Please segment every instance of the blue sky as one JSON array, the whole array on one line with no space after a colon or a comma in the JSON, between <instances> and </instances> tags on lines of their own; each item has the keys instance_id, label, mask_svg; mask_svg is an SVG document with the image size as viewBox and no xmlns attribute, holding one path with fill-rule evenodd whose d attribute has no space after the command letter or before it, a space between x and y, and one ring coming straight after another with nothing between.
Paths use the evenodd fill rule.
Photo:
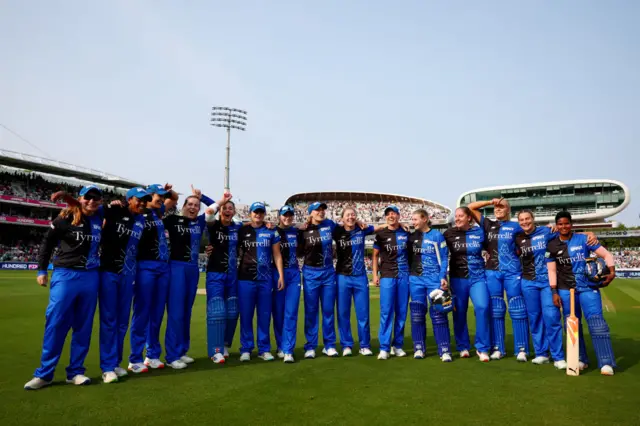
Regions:
<instances>
[{"instance_id":1,"label":"blue sky","mask_svg":"<svg viewBox=\"0 0 640 426\"><path fill-rule=\"evenodd\" d=\"M462 192L484 186L582 178L618 179L630 186L633 202L617 220L638 225L640 186L640 25L640 1L431 2L331 1L245 1L241 2L144 0L84 1L6 0L0 3L0 121L56 158L146 182L174 182L178 190L188 192L190 182L217 197L223 187L225 130L208 126L211 105L225 105L249 111L248 132L232 134L232 193L244 203L263 198L275 206L297 191L348 190L391 192L428 198L452 207ZM0 129L0 147L42 155L8 132Z\"/></svg>"}]
</instances>

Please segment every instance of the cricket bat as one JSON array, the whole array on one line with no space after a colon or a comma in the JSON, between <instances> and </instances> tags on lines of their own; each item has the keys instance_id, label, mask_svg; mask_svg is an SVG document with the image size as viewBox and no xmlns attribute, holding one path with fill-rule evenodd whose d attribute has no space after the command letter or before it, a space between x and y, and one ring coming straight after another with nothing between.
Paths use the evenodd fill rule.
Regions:
<instances>
[{"instance_id":1,"label":"cricket bat","mask_svg":"<svg viewBox=\"0 0 640 426\"><path fill-rule=\"evenodd\" d=\"M575 289L571 288L570 291L570 314L567 319L566 330L567 334L566 351L567 365L566 374L570 376L579 376L579 321L575 314Z\"/></svg>"}]
</instances>

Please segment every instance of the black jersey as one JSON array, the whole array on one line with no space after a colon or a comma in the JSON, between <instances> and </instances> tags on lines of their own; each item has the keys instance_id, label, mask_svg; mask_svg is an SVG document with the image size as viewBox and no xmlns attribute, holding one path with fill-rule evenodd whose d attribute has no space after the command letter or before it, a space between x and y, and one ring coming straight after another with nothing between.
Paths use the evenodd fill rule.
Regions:
<instances>
[{"instance_id":1,"label":"black jersey","mask_svg":"<svg viewBox=\"0 0 640 426\"><path fill-rule=\"evenodd\" d=\"M238 232L238 254L239 262L238 279L253 281L271 280L272 262L272 246L280 242L280 236L273 230L268 229L264 225L258 228L255 228L249 224L240 228Z\"/></svg>"},{"instance_id":2,"label":"black jersey","mask_svg":"<svg viewBox=\"0 0 640 426\"><path fill-rule=\"evenodd\" d=\"M136 266L137 250L144 226L145 219L141 214L135 215L131 213L127 207L113 206L104 207L104 224L102 232L101 245L101 270L110 272L121 273L128 275L134 275L136 272Z\"/></svg>"},{"instance_id":3,"label":"black jersey","mask_svg":"<svg viewBox=\"0 0 640 426\"><path fill-rule=\"evenodd\" d=\"M350 276L358 276L366 274L366 270L364 262L365 237L374 233L374 226L369 226L363 230L357 226L353 229L348 231L342 226L336 226L333 232L333 237L336 243L336 250L337 258L336 271L338 274Z\"/></svg>"},{"instance_id":4,"label":"black jersey","mask_svg":"<svg viewBox=\"0 0 640 426\"><path fill-rule=\"evenodd\" d=\"M297 241L298 231L295 227L283 228L277 227L275 230L278 234L280 238L280 247L284 269L288 269L293 268L298 269L297 250Z\"/></svg>"},{"instance_id":5,"label":"black jersey","mask_svg":"<svg viewBox=\"0 0 640 426\"><path fill-rule=\"evenodd\" d=\"M91 216L82 216L81 223L77 226L72 225L73 217L58 217L53 220L48 231L45 236L40 248L38 259L39 274L46 273L50 259L54 249L59 246L57 255L53 261L54 267L68 268L86 270L100 267L99 249L101 237L103 216L101 208L98 213Z\"/></svg>"},{"instance_id":6,"label":"black jersey","mask_svg":"<svg viewBox=\"0 0 640 426\"><path fill-rule=\"evenodd\" d=\"M332 233L336 226L335 222L326 219L317 225L310 224L306 229L298 231L298 249L300 257L304 257L304 265L315 268L333 268L333 240Z\"/></svg>"},{"instance_id":7,"label":"black jersey","mask_svg":"<svg viewBox=\"0 0 640 426\"><path fill-rule=\"evenodd\" d=\"M209 236L209 242L213 249L208 259L207 268L207 272L211 272L237 274L237 253L238 231L242 226L242 224L233 222L227 226L223 225L221 221L216 221L211 224L207 224L207 229Z\"/></svg>"},{"instance_id":8,"label":"black jersey","mask_svg":"<svg viewBox=\"0 0 640 426\"><path fill-rule=\"evenodd\" d=\"M393 230L386 228L377 232L375 237L374 248L380 251L380 276L383 278L395 278L409 275L408 252L408 241L409 235L404 229L400 228Z\"/></svg>"},{"instance_id":9,"label":"black jersey","mask_svg":"<svg viewBox=\"0 0 640 426\"><path fill-rule=\"evenodd\" d=\"M138 255L137 259L140 261L147 261L149 260L167 262L169 259L169 253L168 240L162 218L165 210L164 205L159 209L154 210L150 209L146 209L142 214L145 220L144 229L140 241L138 249Z\"/></svg>"},{"instance_id":10,"label":"black jersey","mask_svg":"<svg viewBox=\"0 0 640 426\"><path fill-rule=\"evenodd\" d=\"M187 262L196 265L198 264L199 251L202 234L205 226L205 215L198 216L194 219L189 219L183 216L174 215L163 218L164 227L169 235L170 253L170 260L175 261Z\"/></svg>"}]
</instances>

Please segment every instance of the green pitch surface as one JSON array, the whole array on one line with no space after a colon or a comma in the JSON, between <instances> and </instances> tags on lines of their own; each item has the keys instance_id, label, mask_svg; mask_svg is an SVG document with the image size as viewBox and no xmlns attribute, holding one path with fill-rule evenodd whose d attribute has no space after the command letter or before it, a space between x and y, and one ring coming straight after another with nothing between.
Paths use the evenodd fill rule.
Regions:
<instances>
[{"instance_id":1,"label":"green pitch surface","mask_svg":"<svg viewBox=\"0 0 640 426\"><path fill-rule=\"evenodd\" d=\"M0 273L0 425L53 424L294 424L411 424L424 423L455 424L477 424L640 425L640 281L618 279L606 292L606 316L613 332L613 345L619 367L614 377L602 377L593 364L581 377L570 377L548 365L518 364L512 356L497 362L481 363L474 357L445 364L436 357L429 324L428 358L423 360L408 358L379 361L374 357L355 356L350 358L302 360L303 333L300 320L295 364L286 365L279 361L267 363L257 358L246 364L238 362L237 338L230 361L222 366L213 365L206 356L205 297L198 296L194 310L191 354L198 360L187 369L180 371L168 369L125 378L118 384L102 385L98 359L98 332L96 320L91 350L86 360L87 374L95 383L85 388L64 384L68 344L56 373L55 386L29 393L21 388L30 378L39 361L48 290L37 286L34 272L4 272ZM377 354L378 293L372 289L371 308L373 347ZM405 348L410 348L411 342L408 337ZM590 348L592 362L596 357Z\"/></svg>"}]
</instances>

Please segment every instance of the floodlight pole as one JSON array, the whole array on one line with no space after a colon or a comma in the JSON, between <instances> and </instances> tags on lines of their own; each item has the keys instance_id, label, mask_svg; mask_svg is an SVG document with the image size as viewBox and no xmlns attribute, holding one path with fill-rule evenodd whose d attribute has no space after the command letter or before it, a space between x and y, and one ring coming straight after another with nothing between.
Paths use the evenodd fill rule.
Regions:
<instances>
[{"instance_id":1,"label":"floodlight pole","mask_svg":"<svg viewBox=\"0 0 640 426\"><path fill-rule=\"evenodd\" d=\"M226 128L227 132L226 158L225 169L225 190L230 191L230 137L232 128L238 130L245 131L247 120L247 112L243 110L225 107L212 107L212 112L211 125L213 126Z\"/></svg>"}]
</instances>

